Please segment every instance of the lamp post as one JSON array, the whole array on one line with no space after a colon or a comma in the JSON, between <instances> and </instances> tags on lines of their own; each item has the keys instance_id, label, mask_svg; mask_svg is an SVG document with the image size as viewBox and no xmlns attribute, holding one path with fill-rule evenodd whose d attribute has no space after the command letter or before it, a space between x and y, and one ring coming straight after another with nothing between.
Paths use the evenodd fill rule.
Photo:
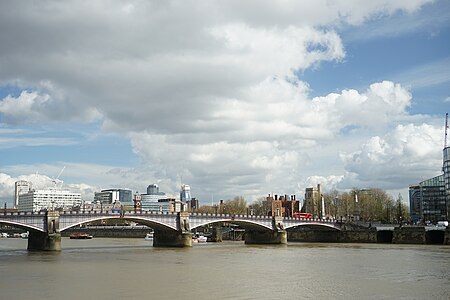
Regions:
<instances>
[{"instance_id":1,"label":"lamp post","mask_svg":"<svg viewBox=\"0 0 450 300\"><path fill-rule=\"evenodd\" d=\"M338 196L336 196L334 200L334 216L335 220L337 219L337 215L338 201Z\"/></svg>"}]
</instances>

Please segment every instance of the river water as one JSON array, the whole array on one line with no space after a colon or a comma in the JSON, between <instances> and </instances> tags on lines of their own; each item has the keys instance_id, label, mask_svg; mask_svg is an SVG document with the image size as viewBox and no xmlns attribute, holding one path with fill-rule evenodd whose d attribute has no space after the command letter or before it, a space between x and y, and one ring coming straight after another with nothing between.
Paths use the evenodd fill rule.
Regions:
<instances>
[{"instance_id":1,"label":"river water","mask_svg":"<svg viewBox=\"0 0 450 300\"><path fill-rule=\"evenodd\" d=\"M106 239L78 240L62 239L62 251L58 253L36 252L26 252L27 240L2 238L0 242L0 300L43 299L47 300L60 299L240 299L450 299L450 246L424 245L291 243L287 245L269 246L255 246L245 245L241 242L230 242L198 244L186 249L153 248L150 242L140 239Z\"/></svg>"}]
</instances>

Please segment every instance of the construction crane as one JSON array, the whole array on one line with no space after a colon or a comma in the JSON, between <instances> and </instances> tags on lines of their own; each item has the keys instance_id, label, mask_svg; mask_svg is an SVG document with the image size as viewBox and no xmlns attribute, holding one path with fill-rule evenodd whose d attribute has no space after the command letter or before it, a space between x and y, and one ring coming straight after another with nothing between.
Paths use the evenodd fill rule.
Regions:
<instances>
[{"instance_id":1,"label":"construction crane","mask_svg":"<svg viewBox=\"0 0 450 300\"><path fill-rule=\"evenodd\" d=\"M62 188L63 181L61 180L59 180L59 178L63 172L66 167L64 165L63 167L56 178L55 177L52 181L54 185L55 190L56 189L57 183L57 181L61 181L61 184L60 188Z\"/></svg>"},{"instance_id":2,"label":"construction crane","mask_svg":"<svg viewBox=\"0 0 450 300\"><path fill-rule=\"evenodd\" d=\"M448 113L446 113L445 128L444 144L444 149L447 148L447 140L448 124Z\"/></svg>"}]
</instances>

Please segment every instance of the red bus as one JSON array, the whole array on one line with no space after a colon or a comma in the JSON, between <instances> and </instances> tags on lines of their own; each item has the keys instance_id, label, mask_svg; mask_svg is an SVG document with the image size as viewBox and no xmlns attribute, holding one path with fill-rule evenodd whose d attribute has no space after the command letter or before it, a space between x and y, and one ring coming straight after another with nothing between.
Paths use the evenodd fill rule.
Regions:
<instances>
[{"instance_id":1,"label":"red bus","mask_svg":"<svg viewBox=\"0 0 450 300\"><path fill-rule=\"evenodd\" d=\"M313 216L309 213L304 213L296 212L298 213L294 213L293 218L307 219L311 219L312 217Z\"/></svg>"}]
</instances>

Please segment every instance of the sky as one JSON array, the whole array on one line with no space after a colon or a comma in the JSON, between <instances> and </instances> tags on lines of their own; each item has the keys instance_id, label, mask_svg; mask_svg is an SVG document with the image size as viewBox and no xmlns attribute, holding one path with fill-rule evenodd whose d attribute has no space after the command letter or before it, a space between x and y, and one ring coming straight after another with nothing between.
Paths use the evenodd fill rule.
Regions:
<instances>
[{"instance_id":1,"label":"sky","mask_svg":"<svg viewBox=\"0 0 450 300\"><path fill-rule=\"evenodd\" d=\"M0 1L0 202L12 207L15 180L30 180L35 188L47 188L56 180L61 188L81 193L84 200L92 200L96 191L112 188L125 188L144 193L149 184L157 183L169 195L178 196L181 184L190 184L192 196L207 204L242 196L250 203L268 194L290 194L304 199L305 188L320 184L324 191L372 188L383 188L396 199L400 193L406 202L409 185L441 174L445 116L450 109L450 2L443 0L384 0L256 1Z\"/></svg>"}]
</instances>

